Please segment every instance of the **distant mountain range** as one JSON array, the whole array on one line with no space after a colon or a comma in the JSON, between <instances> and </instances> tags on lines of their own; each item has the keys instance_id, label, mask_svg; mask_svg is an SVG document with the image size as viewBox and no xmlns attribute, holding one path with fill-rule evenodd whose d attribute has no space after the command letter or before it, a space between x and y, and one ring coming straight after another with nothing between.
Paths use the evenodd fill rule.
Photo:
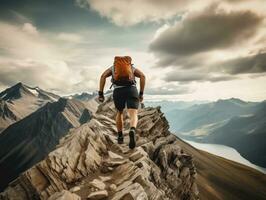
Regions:
<instances>
[{"instance_id":1,"label":"distant mountain range","mask_svg":"<svg viewBox=\"0 0 266 200\"><path fill-rule=\"evenodd\" d=\"M8 88L0 93L0 132L2 131L11 124L22 119L39 108L43 106L48 102L54 102L58 100L59 96L49 92L43 90L38 87L30 87L20 82L12 87Z\"/></svg>"},{"instance_id":2,"label":"distant mountain range","mask_svg":"<svg viewBox=\"0 0 266 200\"><path fill-rule=\"evenodd\" d=\"M49 102L55 102L59 100L60 96L50 92L48 92L38 87L34 87L28 86L25 84L20 82L4 90L0 94L0 134L6 128L10 125L20 120L42 107ZM62 98L80 100L87 106L91 109L95 111L96 110L95 105L98 104L94 101L91 101L97 96L97 92L90 93L82 92L84 93L65 96ZM106 94L111 93L108 90Z\"/></svg>"},{"instance_id":3,"label":"distant mountain range","mask_svg":"<svg viewBox=\"0 0 266 200\"><path fill-rule=\"evenodd\" d=\"M199 142L222 144L230 146L239 151L245 158L254 163L261 166L266 167L266 140L264 139L266 135L266 101L260 102L246 102L232 97L231 99L221 100L214 102L197 105L193 105L189 107L181 109L172 109L165 113L170 123L170 129L182 138Z\"/></svg>"},{"instance_id":4,"label":"distant mountain range","mask_svg":"<svg viewBox=\"0 0 266 200\"><path fill-rule=\"evenodd\" d=\"M162 111L166 113L167 113L173 110L174 109L185 109L191 106L199 104L210 103L207 101L188 101L190 102L182 101L173 101L164 100L160 101L145 101L145 106L149 106L154 107L160 106Z\"/></svg>"},{"instance_id":5,"label":"distant mountain range","mask_svg":"<svg viewBox=\"0 0 266 200\"><path fill-rule=\"evenodd\" d=\"M88 101L97 96L98 94L96 92L90 93L82 92L84 93L71 95L65 96L64 96L65 98L74 99L80 100L83 101Z\"/></svg>"},{"instance_id":6,"label":"distant mountain range","mask_svg":"<svg viewBox=\"0 0 266 200\"><path fill-rule=\"evenodd\" d=\"M70 95L64 96L62 97L70 99L75 99L87 102L87 101L91 101L89 100L93 99L98 96L98 92L86 93L88 92L81 92L83 93ZM111 94L112 94L112 90L107 90L104 94L107 96Z\"/></svg>"}]
</instances>

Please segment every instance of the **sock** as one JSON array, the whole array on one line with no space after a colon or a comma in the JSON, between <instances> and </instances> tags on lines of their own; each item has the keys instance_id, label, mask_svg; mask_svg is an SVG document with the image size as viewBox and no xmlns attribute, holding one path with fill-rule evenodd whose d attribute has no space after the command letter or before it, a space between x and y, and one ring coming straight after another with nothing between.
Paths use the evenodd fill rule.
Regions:
<instances>
[{"instance_id":1,"label":"sock","mask_svg":"<svg viewBox=\"0 0 266 200\"><path fill-rule=\"evenodd\" d=\"M118 135L119 137L123 137L122 131L118 131Z\"/></svg>"},{"instance_id":2,"label":"sock","mask_svg":"<svg viewBox=\"0 0 266 200\"><path fill-rule=\"evenodd\" d=\"M136 128L135 127L131 127L130 130L130 131L134 131L135 133Z\"/></svg>"}]
</instances>

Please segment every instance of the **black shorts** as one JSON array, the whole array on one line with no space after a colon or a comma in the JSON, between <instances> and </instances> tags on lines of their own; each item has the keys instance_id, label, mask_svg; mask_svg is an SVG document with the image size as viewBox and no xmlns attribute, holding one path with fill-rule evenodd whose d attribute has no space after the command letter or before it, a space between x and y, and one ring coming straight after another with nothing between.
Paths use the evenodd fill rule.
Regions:
<instances>
[{"instance_id":1,"label":"black shorts","mask_svg":"<svg viewBox=\"0 0 266 200\"><path fill-rule=\"evenodd\" d=\"M117 110L122 111L127 105L127 108L136 109L138 109L139 105L139 97L137 88L134 86L128 86L120 88L115 88L113 92L113 98L115 106Z\"/></svg>"}]
</instances>

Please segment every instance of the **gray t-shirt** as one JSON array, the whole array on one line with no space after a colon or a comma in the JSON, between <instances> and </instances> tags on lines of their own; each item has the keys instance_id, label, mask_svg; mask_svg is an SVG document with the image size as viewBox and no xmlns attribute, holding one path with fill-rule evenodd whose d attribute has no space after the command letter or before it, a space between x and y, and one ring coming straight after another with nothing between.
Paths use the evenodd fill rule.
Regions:
<instances>
[{"instance_id":1,"label":"gray t-shirt","mask_svg":"<svg viewBox=\"0 0 266 200\"><path fill-rule=\"evenodd\" d=\"M127 86L123 86L117 85L113 83L112 84L114 88L114 89L118 88L122 88ZM134 74L136 68L132 65L132 68ZM111 66L110 69L112 72L113 73L113 66ZM131 85L134 86L136 87L136 84ZM111 75L113 76L113 74Z\"/></svg>"}]
</instances>

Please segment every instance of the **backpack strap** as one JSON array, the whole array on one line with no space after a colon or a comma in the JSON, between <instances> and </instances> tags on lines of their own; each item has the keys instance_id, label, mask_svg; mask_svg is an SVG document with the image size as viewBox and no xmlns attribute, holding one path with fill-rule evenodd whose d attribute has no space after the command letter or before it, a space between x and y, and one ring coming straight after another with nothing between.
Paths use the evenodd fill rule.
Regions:
<instances>
[{"instance_id":1,"label":"backpack strap","mask_svg":"<svg viewBox=\"0 0 266 200\"><path fill-rule=\"evenodd\" d=\"M111 89L112 88L114 84L112 83L109 89Z\"/></svg>"},{"instance_id":2,"label":"backpack strap","mask_svg":"<svg viewBox=\"0 0 266 200\"><path fill-rule=\"evenodd\" d=\"M111 81L112 83L109 89L111 89L113 87L114 83L113 84L114 80L114 65L112 65L111 68L112 72L112 76Z\"/></svg>"},{"instance_id":3,"label":"backpack strap","mask_svg":"<svg viewBox=\"0 0 266 200\"><path fill-rule=\"evenodd\" d=\"M114 76L115 70L114 65L111 66L112 74L112 82L114 80Z\"/></svg>"},{"instance_id":4,"label":"backpack strap","mask_svg":"<svg viewBox=\"0 0 266 200\"><path fill-rule=\"evenodd\" d=\"M131 68L133 73L134 83L136 84L135 76L134 73L135 69L134 64L131 64Z\"/></svg>"}]
</instances>

